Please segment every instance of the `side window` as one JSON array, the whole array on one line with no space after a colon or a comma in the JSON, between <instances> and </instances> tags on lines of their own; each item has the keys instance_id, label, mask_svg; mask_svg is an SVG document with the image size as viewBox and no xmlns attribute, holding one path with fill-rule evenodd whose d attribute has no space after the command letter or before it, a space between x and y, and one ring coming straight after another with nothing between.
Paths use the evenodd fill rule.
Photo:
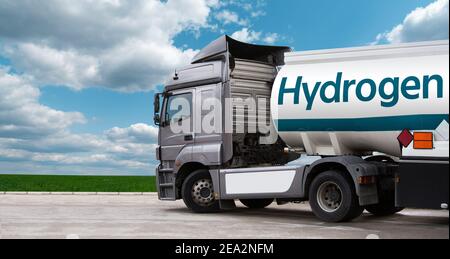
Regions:
<instances>
[{"instance_id":1,"label":"side window","mask_svg":"<svg viewBox=\"0 0 450 259\"><path fill-rule=\"evenodd\" d=\"M192 96L191 92L186 94L182 94L170 96L167 100L165 110L165 120L169 126L170 124L180 123L185 120L191 119L192 113Z\"/></svg>"}]
</instances>

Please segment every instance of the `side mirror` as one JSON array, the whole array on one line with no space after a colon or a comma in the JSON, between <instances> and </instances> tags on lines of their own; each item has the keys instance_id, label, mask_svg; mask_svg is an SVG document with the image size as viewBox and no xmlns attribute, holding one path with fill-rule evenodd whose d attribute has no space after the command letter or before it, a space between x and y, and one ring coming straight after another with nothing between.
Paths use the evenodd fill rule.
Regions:
<instances>
[{"instance_id":1,"label":"side mirror","mask_svg":"<svg viewBox=\"0 0 450 259\"><path fill-rule=\"evenodd\" d=\"M160 112L160 98L161 94L155 94L154 99L154 110L155 114L159 114Z\"/></svg>"},{"instance_id":2,"label":"side mirror","mask_svg":"<svg viewBox=\"0 0 450 259\"><path fill-rule=\"evenodd\" d=\"M159 114L155 114L154 117L154 124L158 126L161 124L161 119Z\"/></svg>"},{"instance_id":3,"label":"side mirror","mask_svg":"<svg viewBox=\"0 0 450 259\"><path fill-rule=\"evenodd\" d=\"M154 124L158 126L159 126L161 122L160 111L160 104L161 98L160 100L161 94L156 94L154 98Z\"/></svg>"}]
</instances>

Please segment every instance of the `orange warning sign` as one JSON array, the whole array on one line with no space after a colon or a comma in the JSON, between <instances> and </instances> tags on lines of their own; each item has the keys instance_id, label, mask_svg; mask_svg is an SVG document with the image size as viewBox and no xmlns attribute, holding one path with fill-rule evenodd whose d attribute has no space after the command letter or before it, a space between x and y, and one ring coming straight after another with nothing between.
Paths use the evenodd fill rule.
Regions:
<instances>
[{"instance_id":1,"label":"orange warning sign","mask_svg":"<svg viewBox=\"0 0 450 259\"><path fill-rule=\"evenodd\" d=\"M431 132L415 132L414 135L414 149L433 149L434 147L434 145L433 140L434 142L433 133Z\"/></svg>"}]
</instances>

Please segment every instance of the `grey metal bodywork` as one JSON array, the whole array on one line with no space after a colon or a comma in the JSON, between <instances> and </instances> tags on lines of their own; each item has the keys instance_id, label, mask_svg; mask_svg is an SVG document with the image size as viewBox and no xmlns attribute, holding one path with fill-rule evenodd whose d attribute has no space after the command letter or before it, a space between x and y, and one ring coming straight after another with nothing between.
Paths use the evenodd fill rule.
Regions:
<instances>
[{"instance_id":1,"label":"grey metal bodywork","mask_svg":"<svg viewBox=\"0 0 450 259\"><path fill-rule=\"evenodd\" d=\"M205 85L212 84L222 83L224 79L226 71L223 61L213 61L204 63L191 65L180 69L175 72L173 77L167 83L165 88L165 92L169 92L180 89Z\"/></svg>"},{"instance_id":2,"label":"grey metal bodywork","mask_svg":"<svg viewBox=\"0 0 450 259\"><path fill-rule=\"evenodd\" d=\"M308 197L308 181L310 176L315 173L318 166L326 166L325 171L332 170L336 170L342 166L347 171L339 171L344 174L348 173L354 181L356 189L356 193L359 197L360 205L368 205L378 203L378 193L376 184L362 185L358 184L358 178L364 176L378 176L380 171L376 164L364 160L358 157L352 156L346 156L342 157L334 157L324 158L317 161L310 165L293 167L293 166L268 167L237 169L228 169L222 170L218 169L210 170L212 177L214 186L220 186L217 190L218 198L226 200L239 199L263 199L267 198L288 199L295 199L306 200ZM230 174L242 174L256 172L267 172L280 171L282 170L295 170L296 174L291 186L287 192L283 193L239 194L241 195L227 195L225 184L225 175Z\"/></svg>"},{"instance_id":3,"label":"grey metal bodywork","mask_svg":"<svg viewBox=\"0 0 450 259\"><path fill-rule=\"evenodd\" d=\"M193 91L194 99L203 86L213 86L214 95L223 101L227 98L231 98L230 67L230 60L232 55L233 58L249 58L254 60L265 61L269 55L275 67L284 64L284 52L291 50L287 47L262 46L249 44L236 41L227 36L223 36L200 51L189 66L176 70L173 76L167 83L164 92L169 93L186 90ZM233 157L232 134L224 133L215 136L195 134L193 142L186 145L179 145L180 149L168 148L168 140L160 134L159 141L158 159L162 161L178 161L182 165L191 162L201 163L206 166L217 166L227 162ZM180 170L182 166L171 169L175 175ZM226 120L225 111L223 111L223 120L222 125L226 126ZM199 104L194 100L194 110Z\"/></svg>"},{"instance_id":4,"label":"grey metal bodywork","mask_svg":"<svg viewBox=\"0 0 450 259\"><path fill-rule=\"evenodd\" d=\"M159 146L157 153L161 164L156 171L158 191L161 200L173 200L180 198L179 194L180 186L176 185L185 167L193 164L200 165L204 168L209 168L217 198L224 201L236 199L260 199L267 198L290 199L307 199L310 180L318 170L326 165L328 171L337 166L346 170L355 182L356 192L359 197L361 205L374 204L378 202L377 188L376 184L368 185L360 185L356 182L360 176L377 176L380 170L377 166L358 157L337 157L323 158L309 166L293 167L284 166L230 169L230 161L234 158L233 141L233 134L227 133L214 134L192 133L192 139L187 141L178 136L164 133L164 127L160 127ZM225 36L212 43L196 55L191 65L176 71L172 79L167 82L164 92L168 94L191 92L193 96L192 107L194 113L201 108L201 103L196 99L204 93L215 97L224 103L226 98L235 97L240 95L259 96L270 99L270 82L276 75L276 66L284 65L284 53L291 50L285 47L258 46L239 42ZM286 169L295 170L295 176L288 191L284 193L269 193L228 195L225 190L225 175L230 174L242 174L254 172L272 172ZM272 62L273 67L261 64L258 68L251 67L246 61L241 58L259 62ZM237 124L241 123L239 119L226 117L224 108L222 114L222 127L225 127L227 120L232 120ZM241 67L232 74L233 70L236 66ZM253 78L254 82L245 81L249 78ZM266 107L255 107L260 110ZM202 119L195 116L194 120Z\"/></svg>"}]
</instances>

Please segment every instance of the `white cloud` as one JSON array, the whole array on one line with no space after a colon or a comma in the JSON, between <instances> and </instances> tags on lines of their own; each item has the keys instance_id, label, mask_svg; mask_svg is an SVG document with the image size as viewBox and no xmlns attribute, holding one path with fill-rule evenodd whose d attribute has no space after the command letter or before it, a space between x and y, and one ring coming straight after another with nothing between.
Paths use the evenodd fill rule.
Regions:
<instances>
[{"instance_id":1,"label":"white cloud","mask_svg":"<svg viewBox=\"0 0 450 259\"><path fill-rule=\"evenodd\" d=\"M114 157L106 154L96 154L89 156L78 156L59 154L36 154L32 156L32 161L37 162L50 163L54 163L62 166L69 165L98 166L102 167L106 166L113 167L120 167L137 169L148 168L148 163L130 160L118 160ZM150 174L150 172L147 173Z\"/></svg>"},{"instance_id":2,"label":"white cloud","mask_svg":"<svg viewBox=\"0 0 450 259\"><path fill-rule=\"evenodd\" d=\"M261 9L264 4L262 0L250 3L240 0L221 1L217 0L136 0L132 1L114 0L54 0L40 1L14 0L0 0L0 56L4 56L11 61L11 67L0 67L0 165L7 173L114 173L153 173L157 136L157 128L143 123L138 123L125 127L115 127L99 134L84 134L71 132L71 126L88 122L82 113L58 110L39 103L40 87L47 85L60 85L79 90L89 87L103 87L124 92L147 91L162 83L175 68L188 64L197 51L186 46L177 47L173 40L180 32L190 32L197 37L202 29L223 30L223 25L246 27L234 34L237 39L250 42L258 41L273 43L280 37L276 34L265 33L252 30L249 19L264 15ZM220 25L208 24L215 19ZM245 12L233 12L239 7Z\"/></svg>"},{"instance_id":3,"label":"white cloud","mask_svg":"<svg viewBox=\"0 0 450 259\"><path fill-rule=\"evenodd\" d=\"M258 11L252 11L251 13L251 17L255 18L263 16L267 15L266 14L266 12L261 10L256 10Z\"/></svg>"},{"instance_id":4,"label":"white cloud","mask_svg":"<svg viewBox=\"0 0 450 259\"><path fill-rule=\"evenodd\" d=\"M70 126L77 123L86 123L86 118L80 113L59 111L39 103L40 90L29 82L29 78L20 75L8 74L6 68L0 68L0 160L2 167L10 163L16 163L16 167L11 173L21 168L29 170L38 164L42 170L50 169L56 167L63 171L70 166L72 172L77 171L72 167L76 166L79 173L83 173L83 167L97 168L101 172L112 171L126 173L152 173L158 130L152 126L140 123L124 128L115 127L102 134L78 134L70 132ZM35 170L27 172L34 173Z\"/></svg>"},{"instance_id":5,"label":"white cloud","mask_svg":"<svg viewBox=\"0 0 450 259\"><path fill-rule=\"evenodd\" d=\"M4 68L0 68L0 137L7 137L27 139L40 137L56 133L61 131L75 123L85 123L86 121L83 115L77 112L65 112L53 109L49 107L40 104L39 99L40 93L39 89L31 85L27 80L20 76L8 74Z\"/></svg>"},{"instance_id":6,"label":"white cloud","mask_svg":"<svg viewBox=\"0 0 450 259\"><path fill-rule=\"evenodd\" d=\"M174 43L175 36L182 32L191 32L194 37L198 37L202 28L217 31L225 31L223 26L236 25L246 27L236 34L238 38L250 41L262 40L267 43L274 43L274 37L265 36L260 32L250 30L250 18L256 18L266 13L262 9L265 5L265 1L259 0L251 3L240 0L221 1L217 0L136 0L132 1L114 0L93 1L89 0L48 0L43 2L20 0L0 0L0 38L4 47L0 46L0 54L10 59L14 68L28 76L36 85L60 85L79 90L89 87L106 87L118 91L129 92L153 90L157 85L163 84L175 68L188 64L197 51L186 47L177 47ZM214 16L220 24L209 24ZM241 8L240 14L230 8Z\"/></svg>"},{"instance_id":7,"label":"white cloud","mask_svg":"<svg viewBox=\"0 0 450 259\"><path fill-rule=\"evenodd\" d=\"M449 0L438 0L425 7L419 7L407 15L402 23L396 26L390 31L377 35L376 40L373 44L377 44L385 42L394 43L411 42L435 40L448 39L449 37Z\"/></svg>"},{"instance_id":8,"label":"white cloud","mask_svg":"<svg viewBox=\"0 0 450 259\"><path fill-rule=\"evenodd\" d=\"M240 30L235 32L230 36L235 39L243 42L252 43L260 40L261 36L262 33L260 32L253 31L248 28L243 28Z\"/></svg>"},{"instance_id":9,"label":"white cloud","mask_svg":"<svg viewBox=\"0 0 450 259\"><path fill-rule=\"evenodd\" d=\"M216 9L221 7L221 0L207 0L207 5L211 7Z\"/></svg>"},{"instance_id":10,"label":"white cloud","mask_svg":"<svg viewBox=\"0 0 450 259\"><path fill-rule=\"evenodd\" d=\"M83 88L88 85L95 85L100 82L99 67L99 60L92 56L80 54L75 50L57 50L44 45L39 45L32 43L18 43L15 48L7 48L5 51L6 55L14 61L15 66L26 73L35 82L42 85L54 85L65 84L78 90Z\"/></svg>"},{"instance_id":11,"label":"white cloud","mask_svg":"<svg viewBox=\"0 0 450 259\"><path fill-rule=\"evenodd\" d=\"M44 164L53 164L59 166L75 165L80 166L95 166L101 169L121 168L124 173L129 173L130 166L133 169L138 169L149 174L153 172L152 161L154 161L156 144L149 142L138 142L138 138L120 139L121 141L111 140L105 135L84 134L80 135L69 132L63 136L56 135L47 137L41 141L35 140L18 145L3 143L7 150L13 150L18 154L25 154L24 160ZM152 138L150 136L145 136L145 133L139 132L136 134L143 140ZM0 152L0 161L2 156Z\"/></svg>"},{"instance_id":12,"label":"white cloud","mask_svg":"<svg viewBox=\"0 0 450 259\"><path fill-rule=\"evenodd\" d=\"M266 44L270 44L271 45L277 42L280 38L279 34L275 33L267 33L263 34L263 32L255 31L254 31L249 28L245 27L240 30L233 33L231 36L233 38L240 41L249 43L262 42Z\"/></svg>"},{"instance_id":13,"label":"white cloud","mask_svg":"<svg viewBox=\"0 0 450 259\"><path fill-rule=\"evenodd\" d=\"M165 78L177 67L188 64L196 51L189 49L181 49L174 46L173 38L182 31L198 32L199 28L207 28L211 9L218 6L218 1L206 0L170 0L166 1L150 0L121 1L61 0L50 0L43 2L19 0L12 1L0 0L0 38L4 43L3 54L10 58L15 68L28 75L39 84L66 85L75 89L80 89L91 86L101 86L123 91L152 90L156 85L163 83Z\"/></svg>"},{"instance_id":14,"label":"white cloud","mask_svg":"<svg viewBox=\"0 0 450 259\"><path fill-rule=\"evenodd\" d=\"M21 0L1 0L0 11L0 30L4 38L23 42L30 41L34 42L38 41L45 42L54 47L61 48L68 46L73 48L98 51L109 47L118 45L130 38L145 39L164 43L179 32L187 28L206 26L210 11L210 7L214 2L203 0L171 0L167 1L149 0L119 1L103 1L81 0L76 1L66 0L48 0L44 2L40 2Z\"/></svg>"},{"instance_id":15,"label":"white cloud","mask_svg":"<svg viewBox=\"0 0 450 259\"><path fill-rule=\"evenodd\" d=\"M237 7L245 11L250 13L255 11L259 11L262 8L266 6L266 0L254 0L250 1L246 0L221 0L221 5L222 7L231 6Z\"/></svg>"},{"instance_id":16,"label":"white cloud","mask_svg":"<svg viewBox=\"0 0 450 259\"><path fill-rule=\"evenodd\" d=\"M248 24L248 20L242 19L241 19L237 13L236 13L226 9L216 13L215 18L221 22L226 25L229 24L237 24L243 26L249 25Z\"/></svg>"},{"instance_id":17,"label":"white cloud","mask_svg":"<svg viewBox=\"0 0 450 259\"><path fill-rule=\"evenodd\" d=\"M152 139L153 135L145 136L145 132L130 132L127 138L112 140L105 134L96 135L92 134L77 134L69 132L46 136L39 139L30 139L26 141L20 139L8 138L0 138L0 162L19 162L16 167L20 168L22 164L33 163L47 169L54 166L60 169L58 173L63 173L67 167L80 166L78 173L83 173L83 168L90 167L98 168L98 172L103 172L111 170L120 171L124 174L131 173L149 174L153 173L154 166L156 145L151 142L137 142L140 140ZM134 138L132 134L136 134L139 137ZM31 173L37 172L34 169ZM151 127L146 124L145 127Z\"/></svg>"},{"instance_id":18,"label":"white cloud","mask_svg":"<svg viewBox=\"0 0 450 259\"><path fill-rule=\"evenodd\" d=\"M275 33L270 33L266 34L263 40L263 42L267 43L268 44L272 44L276 43L279 39L280 38L279 34Z\"/></svg>"},{"instance_id":19,"label":"white cloud","mask_svg":"<svg viewBox=\"0 0 450 259\"><path fill-rule=\"evenodd\" d=\"M158 133L158 128L141 123L135 124L127 128L122 128L116 127L109 130L105 132L106 136L112 141L120 143L126 142L133 143L154 143L157 141Z\"/></svg>"}]
</instances>

